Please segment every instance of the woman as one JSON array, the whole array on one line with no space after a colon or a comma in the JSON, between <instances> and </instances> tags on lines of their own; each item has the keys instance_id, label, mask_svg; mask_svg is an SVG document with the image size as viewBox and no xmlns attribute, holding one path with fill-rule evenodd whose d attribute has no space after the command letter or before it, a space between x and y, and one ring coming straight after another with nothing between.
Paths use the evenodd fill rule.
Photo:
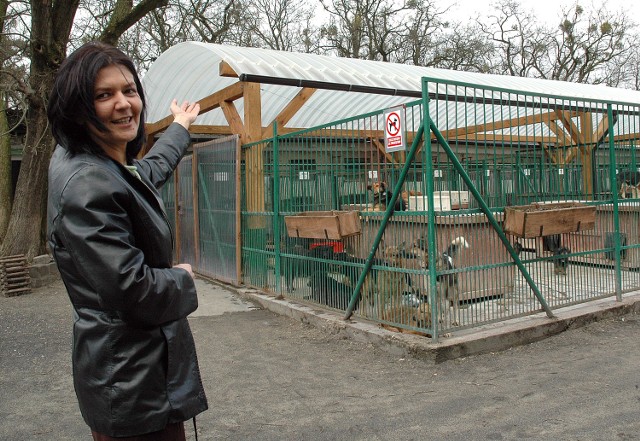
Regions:
<instances>
[{"instance_id":1,"label":"woman","mask_svg":"<svg viewBox=\"0 0 640 441\"><path fill-rule=\"evenodd\" d=\"M73 373L75 389L82 415L92 431L94 440L185 440L184 423L208 408L200 376L194 342L186 317L198 307L191 265L187 264L172 265L173 235L157 189L170 177L190 143L188 129L200 111L198 103L170 104L174 120L144 159L135 159L145 142L144 123L145 101L141 84L132 61L118 49L98 42L84 44L62 63L55 80L48 107L48 116L57 144L49 166L48 242L73 306Z\"/></svg>"}]
</instances>

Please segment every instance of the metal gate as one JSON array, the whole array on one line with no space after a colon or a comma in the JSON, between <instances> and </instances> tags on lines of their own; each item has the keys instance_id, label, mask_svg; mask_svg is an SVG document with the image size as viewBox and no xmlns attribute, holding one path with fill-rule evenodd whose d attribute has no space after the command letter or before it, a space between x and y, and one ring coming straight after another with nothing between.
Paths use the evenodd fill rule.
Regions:
<instances>
[{"instance_id":1,"label":"metal gate","mask_svg":"<svg viewBox=\"0 0 640 441\"><path fill-rule=\"evenodd\" d=\"M176 232L175 249L175 261L190 263L196 272L233 284L240 284L240 265L239 242L240 220L238 184L239 174L239 162L237 158L239 146L239 136L231 136L207 142L193 145L193 154L184 157L177 168L173 178L162 189L163 198L167 206L167 213Z\"/></svg>"}]
</instances>

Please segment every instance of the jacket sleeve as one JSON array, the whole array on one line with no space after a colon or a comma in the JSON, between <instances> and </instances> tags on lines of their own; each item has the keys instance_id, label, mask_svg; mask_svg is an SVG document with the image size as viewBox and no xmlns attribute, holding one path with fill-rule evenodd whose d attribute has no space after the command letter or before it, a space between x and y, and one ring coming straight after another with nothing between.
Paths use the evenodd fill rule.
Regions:
<instances>
[{"instance_id":1,"label":"jacket sleeve","mask_svg":"<svg viewBox=\"0 0 640 441\"><path fill-rule=\"evenodd\" d=\"M123 319L136 325L148 326L158 325L186 317L197 308L197 297L194 282L188 272L179 268L153 268L147 265L144 254L135 244L134 227L128 212L131 201L130 189L108 170L98 166L86 166L70 178L61 195L61 209L55 221L55 230L74 263L75 267L90 289L98 295L100 306L104 309L118 312Z\"/></svg>"},{"instance_id":2,"label":"jacket sleeve","mask_svg":"<svg viewBox=\"0 0 640 441\"><path fill-rule=\"evenodd\" d=\"M156 188L160 188L172 174L190 144L190 134L184 127L176 123L172 123L156 142L152 148L142 160L136 162L136 164L151 181Z\"/></svg>"}]
</instances>

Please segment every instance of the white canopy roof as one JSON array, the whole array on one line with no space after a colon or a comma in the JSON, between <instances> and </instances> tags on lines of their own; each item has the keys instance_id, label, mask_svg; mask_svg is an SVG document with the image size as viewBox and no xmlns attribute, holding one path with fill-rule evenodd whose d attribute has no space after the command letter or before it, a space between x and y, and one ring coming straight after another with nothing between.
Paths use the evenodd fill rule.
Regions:
<instances>
[{"instance_id":1,"label":"white canopy roof","mask_svg":"<svg viewBox=\"0 0 640 441\"><path fill-rule=\"evenodd\" d=\"M477 93L480 91L462 87L461 83L472 84L480 88L498 88L506 92L519 91L518 97L527 101L526 93L547 96L552 102L556 97L568 98L576 106L584 105L601 107L607 102L640 107L640 92L631 90L576 83L456 71L400 64L262 49L193 42L185 42L170 48L156 60L142 80L148 100L147 123L154 123L167 116L170 103L173 98L181 100L199 100L237 82L237 78L220 77L219 72L220 62L224 61L236 72L241 80L261 83L263 127L269 125L284 107L297 93L300 87L314 87L319 89L288 123L287 127L311 127L344 118L416 100L421 96L421 82L423 77L455 84L441 87L436 91L435 84L430 89L430 93L462 94ZM204 125L228 125L219 108L199 116L195 124ZM241 99L236 102L239 114L243 116L243 104Z\"/></svg>"}]
</instances>

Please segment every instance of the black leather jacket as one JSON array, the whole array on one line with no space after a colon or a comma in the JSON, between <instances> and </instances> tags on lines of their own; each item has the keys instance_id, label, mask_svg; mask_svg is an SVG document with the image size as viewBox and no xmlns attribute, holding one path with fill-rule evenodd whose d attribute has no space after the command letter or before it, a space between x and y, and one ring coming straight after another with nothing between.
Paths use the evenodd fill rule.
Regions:
<instances>
[{"instance_id":1,"label":"black leather jacket","mask_svg":"<svg viewBox=\"0 0 640 441\"><path fill-rule=\"evenodd\" d=\"M74 308L73 341L73 370L74 384L82 415L92 430L114 437L131 436L161 430L166 424L188 420L208 408L199 372L195 348L187 316L198 307L194 282L186 270L172 267L173 235L157 189L169 178L189 144L189 132L174 122L145 158L134 162L142 179L134 176L122 165L108 158L87 154L70 157L60 145L56 148L49 166L48 242Z\"/></svg>"}]
</instances>

